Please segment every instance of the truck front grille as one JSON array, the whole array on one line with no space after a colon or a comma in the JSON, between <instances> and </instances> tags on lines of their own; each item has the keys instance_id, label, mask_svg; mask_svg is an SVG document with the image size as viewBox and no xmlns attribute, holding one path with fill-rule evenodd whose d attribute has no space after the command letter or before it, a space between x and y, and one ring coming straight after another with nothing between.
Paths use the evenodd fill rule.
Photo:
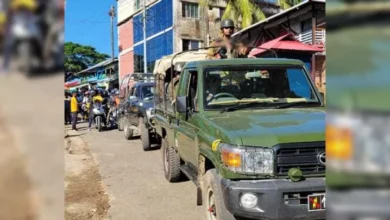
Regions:
<instances>
[{"instance_id":1,"label":"truck front grille","mask_svg":"<svg viewBox=\"0 0 390 220\"><path fill-rule=\"evenodd\" d=\"M303 174L318 174L325 173L325 165L320 162L320 155L324 156L325 150L325 142L310 142L308 143L301 143L281 144L275 147L276 158L275 159L275 171L276 175L287 175L289 170L292 168L299 168Z\"/></svg>"}]
</instances>

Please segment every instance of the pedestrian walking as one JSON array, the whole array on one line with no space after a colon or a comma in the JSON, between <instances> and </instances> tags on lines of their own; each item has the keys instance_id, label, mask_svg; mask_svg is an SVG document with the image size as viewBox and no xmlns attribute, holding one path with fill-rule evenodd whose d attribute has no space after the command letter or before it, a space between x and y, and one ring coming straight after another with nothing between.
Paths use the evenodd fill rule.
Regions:
<instances>
[{"instance_id":1,"label":"pedestrian walking","mask_svg":"<svg viewBox=\"0 0 390 220\"><path fill-rule=\"evenodd\" d=\"M65 114L64 112L65 118L65 125L70 124L71 124L71 106L70 102L71 102L70 96L66 91L65 96Z\"/></svg>"},{"instance_id":2,"label":"pedestrian walking","mask_svg":"<svg viewBox=\"0 0 390 220\"><path fill-rule=\"evenodd\" d=\"M89 102L89 93L88 91L84 93L84 96L82 102L82 107L81 109L83 114L83 118L86 122L87 121L88 115L88 111L87 107Z\"/></svg>"},{"instance_id":3,"label":"pedestrian walking","mask_svg":"<svg viewBox=\"0 0 390 220\"><path fill-rule=\"evenodd\" d=\"M71 107L72 123L72 130L77 130L76 126L77 122L78 108L78 102L76 96L77 96L77 92L73 92L72 94L71 103Z\"/></svg>"}]
</instances>

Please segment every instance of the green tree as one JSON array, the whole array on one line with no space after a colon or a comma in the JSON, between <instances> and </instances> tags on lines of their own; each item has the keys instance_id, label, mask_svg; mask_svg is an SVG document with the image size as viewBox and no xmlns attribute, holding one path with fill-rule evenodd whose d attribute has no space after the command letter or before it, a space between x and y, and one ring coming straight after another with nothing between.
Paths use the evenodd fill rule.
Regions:
<instances>
[{"instance_id":1,"label":"green tree","mask_svg":"<svg viewBox=\"0 0 390 220\"><path fill-rule=\"evenodd\" d=\"M95 48L91 46L86 46L71 42L67 42L64 44L65 56L65 68L66 72L78 72L100 62L101 62L109 58L110 56L106 54L97 52Z\"/></svg>"},{"instance_id":2,"label":"green tree","mask_svg":"<svg viewBox=\"0 0 390 220\"><path fill-rule=\"evenodd\" d=\"M226 9L221 19L231 18L235 23L241 22L241 28L246 28L252 24L265 19L266 17L263 11L259 5L259 0L224 0L226 3ZM300 3L303 0L278 0L277 3L283 10L291 7L296 4ZM203 7L207 7L211 4L216 4L218 0L200 0L200 5Z\"/></svg>"}]
</instances>

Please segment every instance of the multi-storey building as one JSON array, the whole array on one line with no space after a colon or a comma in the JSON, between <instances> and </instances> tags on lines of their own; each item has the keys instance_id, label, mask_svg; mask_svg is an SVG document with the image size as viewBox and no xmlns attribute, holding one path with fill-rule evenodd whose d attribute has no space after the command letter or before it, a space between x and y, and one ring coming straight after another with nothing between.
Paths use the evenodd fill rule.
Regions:
<instances>
[{"instance_id":1,"label":"multi-storey building","mask_svg":"<svg viewBox=\"0 0 390 220\"><path fill-rule=\"evenodd\" d=\"M144 71L144 66L143 62L144 56L144 50L143 46L146 41L146 48L147 71L152 72L154 65L154 61L166 55L185 50L207 46L212 39L217 37L219 30L219 22L224 10L224 0L217 4L209 7L201 7L198 0L145 0L146 4L146 39L144 39L143 32L143 4L144 0L117 0L119 56L119 72L121 80L125 74Z\"/></svg>"}]
</instances>

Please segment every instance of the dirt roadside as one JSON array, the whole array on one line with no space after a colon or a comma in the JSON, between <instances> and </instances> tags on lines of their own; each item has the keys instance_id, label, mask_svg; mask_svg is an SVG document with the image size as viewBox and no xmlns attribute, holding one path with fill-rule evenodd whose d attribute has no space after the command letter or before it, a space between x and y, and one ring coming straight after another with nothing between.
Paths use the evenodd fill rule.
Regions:
<instances>
[{"instance_id":1,"label":"dirt roadside","mask_svg":"<svg viewBox=\"0 0 390 220\"><path fill-rule=\"evenodd\" d=\"M0 189L0 219L19 220L33 220L37 219L38 207L38 202L36 192L33 190L31 182L26 171L26 161L20 150L16 145L13 137L6 126L4 119L0 113Z\"/></svg>"},{"instance_id":2,"label":"dirt roadside","mask_svg":"<svg viewBox=\"0 0 390 220\"><path fill-rule=\"evenodd\" d=\"M68 129L65 139L65 220L72 220L88 219L93 220L104 220L108 219L107 214L109 207L109 198L103 185L101 176L96 162L89 150L86 142L84 142L77 132Z\"/></svg>"}]
</instances>

